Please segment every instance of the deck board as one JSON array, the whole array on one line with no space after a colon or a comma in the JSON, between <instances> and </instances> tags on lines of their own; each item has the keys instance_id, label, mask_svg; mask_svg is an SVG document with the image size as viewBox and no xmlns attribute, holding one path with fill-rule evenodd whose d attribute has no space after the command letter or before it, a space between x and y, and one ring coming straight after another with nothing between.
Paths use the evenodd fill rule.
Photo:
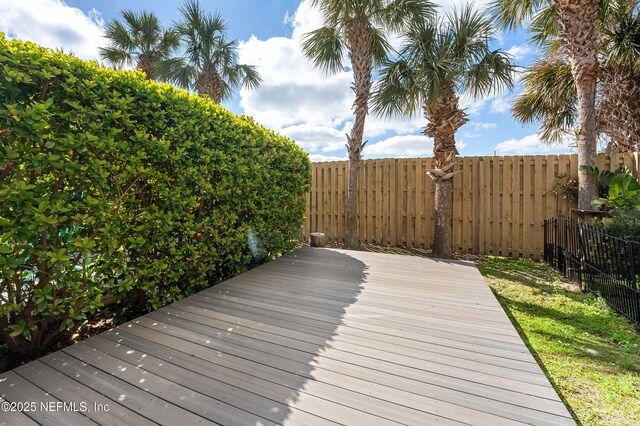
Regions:
<instances>
[{"instance_id":1,"label":"deck board","mask_svg":"<svg viewBox=\"0 0 640 426\"><path fill-rule=\"evenodd\" d=\"M417 257L307 247L128 323L0 375L0 395L8 401L81 401L111 406L110 412L66 412L0 413L0 424L220 424L357 425L432 424L455 425L575 424L474 265L467 262L434 260Z\"/></svg>"}]
</instances>

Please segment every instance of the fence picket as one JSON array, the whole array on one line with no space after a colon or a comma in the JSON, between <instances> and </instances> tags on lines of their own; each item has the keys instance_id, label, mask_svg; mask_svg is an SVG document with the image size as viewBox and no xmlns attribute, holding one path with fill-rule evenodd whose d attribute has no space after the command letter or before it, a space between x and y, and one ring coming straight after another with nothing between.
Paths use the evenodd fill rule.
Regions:
<instances>
[{"instance_id":1,"label":"fence picket","mask_svg":"<svg viewBox=\"0 0 640 426\"><path fill-rule=\"evenodd\" d=\"M454 178L452 242L454 250L482 254L493 254L540 259L543 253L542 220L557 216L570 216L570 209L576 207L575 203L562 199L551 193L555 173L577 176L577 155L561 155L556 156L484 157L461 157L457 167L464 171ZM359 186L358 194L359 222L358 230L361 241L384 245L430 248L433 240L434 184L425 172L432 167L432 158L380 159L362 161L358 174ZM348 188L348 161L338 162L313 163L312 168L313 183L307 201L306 221L301 231L308 242L310 232L325 232L329 242L343 243L346 226L346 200ZM640 172L640 157L636 154L599 154L598 166L614 169L624 165L637 177Z\"/></svg>"}]
</instances>

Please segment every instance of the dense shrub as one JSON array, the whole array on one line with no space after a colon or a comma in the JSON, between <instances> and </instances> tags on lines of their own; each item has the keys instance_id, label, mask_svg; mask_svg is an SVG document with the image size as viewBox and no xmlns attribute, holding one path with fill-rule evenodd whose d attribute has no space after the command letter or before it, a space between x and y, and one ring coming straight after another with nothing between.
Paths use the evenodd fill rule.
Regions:
<instances>
[{"instance_id":1,"label":"dense shrub","mask_svg":"<svg viewBox=\"0 0 640 426\"><path fill-rule=\"evenodd\" d=\"M0 343L6 343L13 352L37 352L101 306L102 295L117 294L130 307L154 309L246 269L249 265L290 249L290 240L298 235L305 211L304 195L310 184L310 165L307 155L291 141L258 125L247 117L237 117L213 103L172 87L146 81L141 73L112 71L32 44L6 40L0 33L0 244Z\"/></svg>"},{"instance_id":2,"label":"dense shrub","mask_svg":"<svg viewBox=\"0 0 640 426\"><path fill-rule=\"evenodd\" d=\"M636 205L627 205L617 208L610 213L610 217L601 219L604 227L623 237L638 240L640 237L640 204Z\"/></svg>"}]
</instances>

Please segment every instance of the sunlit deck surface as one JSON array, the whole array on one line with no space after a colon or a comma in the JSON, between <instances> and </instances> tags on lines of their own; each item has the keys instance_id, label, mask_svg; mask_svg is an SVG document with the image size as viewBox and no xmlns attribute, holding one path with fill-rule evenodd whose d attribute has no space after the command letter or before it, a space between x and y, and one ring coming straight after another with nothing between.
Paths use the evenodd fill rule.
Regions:
<instances>
[{"instance_id":1,"label":"sunlit deck surface","mask_svg":"<svg viewBox=\"0 0 640 426\"><path fill-rule=\"evenodd\" d=\"M0 412L0 424L118 424L139 425L156 423L185 426L195 424L253 425L322 425L326 424L373 425L393 424L424 425L474 424L495 426L507 424L576 424L473 264L416 257L307 247L138 319L0 375L0 393L7 402L37 402L36 411L20 413Z\"/></svg>"}]
</instances>

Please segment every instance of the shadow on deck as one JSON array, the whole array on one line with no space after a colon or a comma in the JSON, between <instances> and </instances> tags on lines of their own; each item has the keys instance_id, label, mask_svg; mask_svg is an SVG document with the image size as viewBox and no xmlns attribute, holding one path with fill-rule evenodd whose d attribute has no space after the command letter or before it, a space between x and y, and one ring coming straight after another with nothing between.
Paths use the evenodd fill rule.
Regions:
<instances>
[{"instance_id":1,"label":"shadow on deck","mask_svg":"<svg viewBox=\"0 0 640 426\"><path fill-rule=\"evenodd\" d=\"M0 424L185 424L263 425L346 424L360 425L397 424L575 424L533 359L473 264L384 254L305 248L119 327L0 375L0 394L7 402L34 402L36 410L0 413Z\"/></svg>"}]
</instances>

